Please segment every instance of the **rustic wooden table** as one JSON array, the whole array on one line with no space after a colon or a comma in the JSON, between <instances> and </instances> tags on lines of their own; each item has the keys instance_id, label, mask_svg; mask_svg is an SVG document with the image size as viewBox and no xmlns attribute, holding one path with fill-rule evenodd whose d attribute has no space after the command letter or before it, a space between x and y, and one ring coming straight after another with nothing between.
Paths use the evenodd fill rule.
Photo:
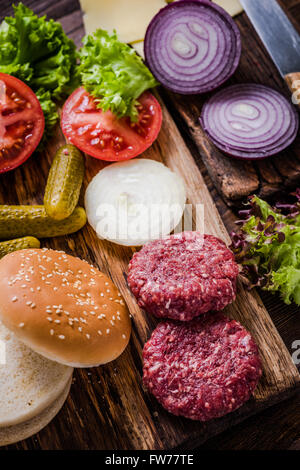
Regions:
<instances>
[{"instance_id":1,"label":"rustic wooden table","mask_svg":"<svg viewBox=\"0 0 300 470\"><path fill-rule=\"evenodd\" d=\"M270 408L217 436L207 441L200 449L207 449L233 450L242 449L252 450L267 449L300 449L300 398L299 394L282 403ZM228 230L233 230L236 215L224 202L216 190L212 181L200 156L198 148L193 137L193 129L189 123L185 122L176 108L174 99L166 95L166 101L179 128L203 175L224 222ZM32 8L39 14L46 14L61 21L66 32L79 44L81 31L81 15L78 0L61 0L54 2L50 0L23 0L25 4ZM288 349L292 354L292 343L300 338L300 329L299 308L283 304L278 297L261 292L262 298L274 322ZM244 13L239 20L247 27L243 29L243 35L247 31L247 43L262 49L264 63L260 75L262 82L264 82L264 71L268 70L269 78L273 76L279 84L281 79L254 32ZM89 448L89 438L84 429L84 422L79 419L82 428L73 429L69 436L66 436L66 444L68 448L72 447L72 435L76 435L76 441L82 443L81 448ZM300 23L300 0L282 0L281 4L286 8L293 21ZM10 448L20 449L41 448L41 443L38 438L18 444ZM7 0L0 0L0 16L3 17L12 12L12 2ZM55 435L53 435L53 448L57 448ZM75 415L79 414L75 407L72 411ZM84 380L80 373L77 380ZM56 429L58 434L64 430ZM70 415L65 417L70 420ZM76 388L80 391L80 385ZM88 382L84 385L89 387Z\"/></svg>"}]
</instances>

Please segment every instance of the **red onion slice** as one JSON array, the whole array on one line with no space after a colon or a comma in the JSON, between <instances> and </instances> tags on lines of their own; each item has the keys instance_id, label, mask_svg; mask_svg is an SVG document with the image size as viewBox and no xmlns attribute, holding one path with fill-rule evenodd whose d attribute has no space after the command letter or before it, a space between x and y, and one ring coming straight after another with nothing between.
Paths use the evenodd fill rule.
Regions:
<instances>
[{"instance_id":1,"label":"red onion slice","mask_svg":"<svg viewBox=\"0 0 300 470\"><path fill-rule=\"evenodd\" d=\"M183 94L193 94L204 93L218 87L228 79L235 71L238 65L241 53L241 42L239 30L230 16L220 7L206 0L186 0L169 4L158 12L149 25L145 36L144 47L146 62L153 74L160 83L171 90Z\"/></svg>"},{"instance_id":2,"label":"red onion slice","mask_svg":"<svg viewBox=\"0 0 300 470\"><path fill-rule=\"evenodd\" d=\"M218 148L231 155L237 157L251 159L265 158L279 152L290 145L296 137L299 126L299 120L297 112L291 103L279 93L271 88L257 84L237 84L224 89L213 95L204 105L200 119L203 128L210 138Z\"/></svg>"}]
</instances>

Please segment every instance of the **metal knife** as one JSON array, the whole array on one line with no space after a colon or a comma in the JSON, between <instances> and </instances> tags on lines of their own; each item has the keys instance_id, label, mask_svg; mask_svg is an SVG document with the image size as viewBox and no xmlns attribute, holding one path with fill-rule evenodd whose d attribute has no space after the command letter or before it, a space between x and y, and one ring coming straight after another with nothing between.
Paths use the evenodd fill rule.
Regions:
<instances>
[{"instance_id":1,"label":"metal knife","mask_svg":"<svg viewBox=\"0 0 300 470\"><path fill-rule=\"evenodd\" d=\"M250 20L257 32L282 76L286 82L293 95L292 99L294 104L300 105L300 36L276 0L240 0Z\"/></svg>"}]
</instances>

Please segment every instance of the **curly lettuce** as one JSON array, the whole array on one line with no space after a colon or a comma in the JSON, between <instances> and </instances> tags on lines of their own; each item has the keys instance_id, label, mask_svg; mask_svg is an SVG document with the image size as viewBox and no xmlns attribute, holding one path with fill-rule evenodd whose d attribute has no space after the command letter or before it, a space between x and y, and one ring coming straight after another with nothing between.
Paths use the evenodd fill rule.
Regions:
<instances>
[{"instance_id":1,"label":"curly lettuce","mask_svg":"<svg viewBox=\"0 0 300 470\"><path fill-rule=\"evenodd\" d=\"M250 287L259 286L265 290L280 293L281 297L286 304L293 302L300 306L300 188L293 195L297 200L289 204L277 204L273 207L255 195L250 198L250 207L240 213L245 218L239 222L240 230L231 234L232 242L231 248L235 255L236 260L241 266L243 275L247 278Z\"/></svg>"},{"instance_id":2,"label":"curly lettuce","mask_svg":"<svg viewBox=\"0 0 300 470\"><path fill-rule=\"evenodd\" d=\"M17 77L25 82L34 90L38 97L45 115L46 131L48 135L58 120L57 110L53 100L58 100L71 91L74 78L77 58L76 48L74 42L66 36L61 25L52 19L47 20L45 16L39 17L30 9L21 3L14 7L14 16L5 18L0 26L0 72L9 74Z\"/></svg>"},{"instance_id":3,"label":"curly lettuce","mask_svg":"<svg viewBox=\"0 0 300 470\"><path fill-rule=\"evenodd\" d=\"M131 47L119 41L115 32L111 35L106 31L99 29L92 35L88 35L83 38L83 46L79 52L80 63L78 71L83 86L94 96L99 107L105 111L110 110L120 118L124 116L129 116L132 121L137 121L138 117L137 107L138 103L137 98L147 89L154 87L158 84L150 71L145 65L142 60Z\"/></svg>"}]
</instances>

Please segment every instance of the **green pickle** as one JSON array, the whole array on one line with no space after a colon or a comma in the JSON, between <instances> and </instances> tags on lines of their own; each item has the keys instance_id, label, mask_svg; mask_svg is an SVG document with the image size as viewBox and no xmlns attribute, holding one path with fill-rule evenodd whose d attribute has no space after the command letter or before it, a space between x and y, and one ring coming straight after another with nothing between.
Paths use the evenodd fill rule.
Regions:
<instances>
[{"instance_id":1,"label":"green pickle","mask_svg":"<svg viewBox=\"0 0 300 470\"><path fill-rule=\"evenodd\" d=\"M12 252L19 250L31 248L40 248L40 243L38 239L34 237L28 236L29 237L20 238L12 240L1 242L0 243L0 259Z\"/></svg>"},{"instance_id":2,"label":"green pickle","mask_svg":"<svg viewBox=\"0 0 300 470\"><path fill-rule=\"evenodd\" d=\"M84 159L82 154L74 145L65 145L58 150L53 160L50 170L45 191L44 202L45 209L50 218L60 221L68 218L73 212L78 203L81 188L84 176Z\"/></svg>"},{"instance_id":3,"label":"green pickle","mask_svg":"<svg viewBox=\"0 0 300 470\"><path fill-rule=\"evenodd\" d=\"M7 240L29 236L33 236L37 238L44 238L60 236L76 232L82 228L86 223L87 220L85 210L80 207L76 207L72 214L67 218L61 221L57 221L51 218L47 213L44 206L40 205L32 206L23 206L25 205L16 206L0 205L0 240Z\"/></svg>"}]
</instances>

